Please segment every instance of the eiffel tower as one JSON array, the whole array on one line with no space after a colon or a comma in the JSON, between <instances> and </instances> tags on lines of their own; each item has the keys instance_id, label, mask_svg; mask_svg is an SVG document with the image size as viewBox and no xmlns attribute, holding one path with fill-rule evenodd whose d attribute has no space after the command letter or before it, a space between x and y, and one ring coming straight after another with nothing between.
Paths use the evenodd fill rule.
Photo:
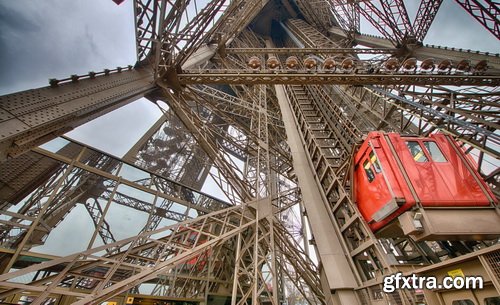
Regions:
<instances>
[{"instance_id":1,"label":"eiffel tower","mask_svg":"<svg viewBox=\"0 0 500 305\"><path fill-rule=\"evenodd\" d=\"M368 132L376 130L424 137L439 131L452 137L477 161L478 169L496 197L500 197L499 136L500 57L496 54L423 44L443 0L421 0L413 21L403 0L342 1L338 0L134 0L137 59L135 65L50 80L49 86L0 96L0 267L0 299L3 304L270 304L274 305L421 304L482 304L487 297L493 304L500 293L500 248L496 240L415 240L408 236L375 235L363 218L353 198L353 157ZM63 135L69 131L143 97L158 106L163 115L121 159ZM92 235L82 251L64 257L38 253L31 248L42 244L76 207L82 208L93 221ZM483 275L486 287L480 292L407 289L384 291L384 276L399 273L441 277L452 270L468 275ZM493 1L457 0L455 4L470 13L493 39L500 39L499 5ZM110 221L116 207L135 211L146 219L139 233L124 239L117 238ZM223 192L223 200L200 191L209 179ZM361 33L360 24L369 22L379 33L379 37Z\"/></svg>"}]
</instances>

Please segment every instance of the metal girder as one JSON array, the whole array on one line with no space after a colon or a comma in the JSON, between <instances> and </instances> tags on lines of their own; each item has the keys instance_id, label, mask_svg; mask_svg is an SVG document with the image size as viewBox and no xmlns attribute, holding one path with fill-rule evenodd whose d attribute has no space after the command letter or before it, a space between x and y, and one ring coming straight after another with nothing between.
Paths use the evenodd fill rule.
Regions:
<instances>
[{"instance_id":1,"label":"metal girder","mask_svg":"<svg viewBox=\"0 0 500 305\"><path fill-rule=\"evenodd\" d=\"M323 72L298 73L271 71L267 72L235 71L219 71L218 70L205 72L191 71L184 71L178 75L178 79L181 84L189 85L196 84L284 84L288 85L293 84L317 84L340 85L398 85L402 84L407 85L427 85L427 84L460 86L466 85L485 86L500 86L500 76L494 75L469 75L465 76L459 75L419 74L369 74L365 73L351 74L342 74Z\"/></svg>"},{"instance_id":2,"label":"metal girder","mask_svg":"<svg viewBox=\"0 0 500 305\"><path fill-rule=\"evenodd\" d=\"M145 169L154 173L198 190L201 189L210 169L211 165L202 149L197 146L196 142L172 111L168 109L146 133L124 156L123 160Z\"/></svg>"},{"instance_id":3,"label":"metal girder","mask_svg":"<svg viewBox=\"0 0 500 305\"><path fill-rule=\"evenodd\" d=\"M292 284L296 286L309 304L313 304L317 303L316 300L322 304L326 304L325 296L321 288L321 281L319 271L318 269L306 253L302 250L300 245L293 238L288 230L284 227L282 223L275 221L274 226L276 242L277 247L282 254L281 258L282 260L281 265L285 274L292 278ZM313 290L313 294L308 293L308 289Z\"/></svg>"},{"instance_id":4,"label":"metal girder","mask_svg":"<svg viewBox=\"0 0 500 305\"><path fill-rule=\"evenodd\" d=\"M202 124L207 124L212 132L216 145L225 150L225 152L242 161L246 160L248 155L252 155L255 154L255 149L249 146L246 138L242 135L249 130L245 124L241 124L241 120L235 119L232 113L227 113L222 109L217 108L217 105L212 97L196 91L190 91L193 102L193 105L190 105L190 109L195 112L201 117L206 119L207 122Z\"/></svg>"},{"instance_id":5,"label":"metal girder","mask_svg":"<svg viewBox=\"0 0 500 305\"><path fill-rule=\"evenodd\" d=\"M129 207L139 211L145 212L152 215L161 216L161 218L172 220L178 222L182 221L190 217L184 212L180 212L170 209L169 205L171 206L172 201L164 201L171 204L163 207L157 207L152 203L141 200L128 195L117 192L113 195L110 191L106 191L99 197L106 200L111 200L115 203L119 204L123 206Z\"/></svg>"},{"instance_id":6,"label":"metal girder","mask_svg":"<svg viewBox=\"0 0 500 305\"><path fill-rule=\"evenodd\" d=\"M439 127L481 150L479 165L484 154L497 155L498 134L498 100L495 86L500 86L497 57L411 45L411 36L424 37L437 11L439 1L422 4L413 31L402 0L380 0L381 7L370 1L329 1L341 7L321 10L327 1L297 1L309 23L296 19L287 21L281 43L300 42L306 49L264 49L263 38L249 29L242 30L268 1L255 1L217 1L205 2L200 12L196 6L201 0L141 0L134 3L136 22L139 66L152 66L162 91L157 100L167 99L184 130L158 130L173 126L161 121L136 146L128 156L165 170L169 169L179 183L154 175L99 152L98 159L116 161L116 169L107 170L75 158L36 148L32 151L61 162L64 171L49 181L52 186L33 195L48 200L42 204L28 205L24 214L8 214L13 222L34 237L47 229L43 217L30 217L29 213L61 215L77 199L84 196L79 189L71 189L75 173L113 182L99 195L109 203L92 211L96 230L87 251L32 266L0 276L1 297L27 290L38 298L32 304L40 304L59 293L67 298L58 302L101 303L116 295L137 292L142 283L155 284L155 293L198 300L212 293L232 296L232 305L253 302L280 304L286 285L278 279L288 277L309 304L349 304L377 302L415 304L419 296L408 290L386 295L380 291L383 276L403 269L409 264L425 265L469 249L456 241L444 255L439 245L416 243L405 237L376 239L357 209L350 192L352 187L349 177L355 146L367 130L384 129L404 133L426 134ZM357 60L353 70L266 70L252 71L245 66L248 55L313 55L320 61L331 54L343 58L366 54L379 56L372 60ZM147 213L149 218L138 236L99 247L92 247L96 234L106 235L105 213L112 201ZM441 59L487 61L494 71L459 72L454 69L441 73L420 70L390 72L382 66L389 56L426 58L427 54ZM313 232L313 242L321 260L318 268L307 257L308 245L303 252L281 223L285 212L302 201ZM357 39L379 47L373 50L340 48L349 46L359 23L359 12L350 8L369 7L364 13L385 34L387 39L358 35ZM204 183L197 177L213 165L215 173L209 173L233 202L248 203L220 211L227 204L196 191ZM344 29L331 41L318 30L332 20L332 12ZM188 217L192 208L200 217L152 232L164 218L180 221ZM118 188L123 185L148 194L149 201L125 194ZM33 272L43 276L29 283L19 283L15 278ZM17 258L28 243L24 236L20 247L9 251ZM486 179L498 185L499 171L494 171ZM110 95L128 93L129 85L123 85ZM102 107L83 101L81 111ZM208 87L209 83L224 84L216 89ZM236 164L233 156L238 156L245 164ZM141 177L127 175L126 167ZM28 101L21 111L35 106ZM473 89L466 85L481 85L486 87ZM65 94L81 94L72 88ZM80 77L73 77L73 82L85 82ZM290 147L284 143L286 130ZM424 267L421 272L435 269ZM394 49L399 44L405 48Z\"/></svg>"},{"instance_id":7,"label":"metal girder","mask_svg":"<svg viewBox=\"0 0 500 305\"><path fill-rule=\"evenodd\" d=\"M80 162L68 157L39 148L35 148L35 152L66 164L74 164L75 167L80 168L88 172L122 184L150 194L154 196L156 195L167 200L175 202L187 208L191 208L203 213L207 213L211 211L231 206L227 203L216 199L200 192L189 187L156 175L143 171L142 172L143 179L135 180L133 175L131 176L126 172L108 172L96 167ZM129 166L120 161L119 168ZM135 168L137 172L141 173L141 169ZM111 158L113 158L102 153L99 153Z\"/></svg>"},{"instance_id":8,"label":"metal girder","mask_svg":"<svg viewBox=\"0 0 500 305\"><path fill-rule=\"evenodd\" d=\"M333 226L330 224L330 220L328 216L327 205L323 203L325 199L317 190L314 180L314 175L311 167L309 167L304 147L308 144L303 142L294 117L293 111L286 93L285 88L279 85L275 85L282 112L285 118L284 121L287 127L287 137L293 156L293 160L297 175L304 199L304 204L310 204L306 208L313 233L317 242L316 244L323 268L321 273L326 274L326 279L330 289L338 290L339 294L345 294L340 292L346 290L345 297L355 302L350 304L356 304L354 297L354 292L349 290L356 286L356 279L349 262L344 255L342 249L342 245ZM322 242L325 237L329 241ZM328 265L335 264L335 266Z\"/></svg>"},{"instance_id":9,"label":"metal girder","mask_svg":"<svg viewBox=\"0 0 500 305\"><path fill-rule=\"evenodd\" d=\"M110 244L97 247L72 255L33 265L23 269L0 275L0 287L7 289L0 294L2 298L22 290L37 293L36 300L31 304L42 304L48 296L52 293L82 298L73 304L100 303L133 287L157 278L163 274L167 273L180 263L190 260L208 250L227 241L258 222L252 208L248 205L243 205L212 213L193 220L165 227L161 229L148 232ZM9 281L23 274L43 270L61 270L55 274L44 278L31 285ZM78 292L58 287L63 283L70 286L74 285L80 288ZM99 252L111 248L120 250L113 254L100 256ZM194 240L189 240L190 236L195 236ZM161 236L156 238L152 236Z\"/></svg>"},{"instance_id":10,"label":"metal girder","mask_svg":"<svg viewBox=\"0 0 500 305\"><path fill-rule=\"evenodd\" d=\"M32 152L28 152L17 157L2 161L0 161L0 183L2 186L0 189L0 197L2 209L7 209L14 205L18 204L22 200L29 194L34 191L37 187L46 183L52 178L54 173L60 170L61 164L55 161L44 157ZM79 152L77 145L69 145L62 148L60 152L66 156L76 157Z\"/></svg>"},{"instance_id":11,"label":"metal girder","mask_svg":"<svg viewBox=\"0 0 500 305\"><path fill-rule=\"evenodd\" d=\"M250 0L242 2L231 2L227 5L225 0L213 0L205 4L200 1L194 0L194 7L190 1L178 0L173 5L168 1L162 1L160 5L153 8L160 16L157 25L159 33L152 56L155 57L153 67L158 68L156 76L170 73L187 62L192 55L206 42L217 42L218 46L209 53L213 55L218 48L224 48L227 42L232 39L234 35L245 28L268 1L256 0ZM194 16L190 17L188 12L194 8ZM198 6L203 8L199 10ZM219 19L213 24L217 18Z\"/></svg>"},{"instance_id":12,"label":"metal girder","mask_svg":"<svg viewBox=\"0 0 500 305\"><path fill-rule=\"evenodd\" d=\"M475 101L470 98L465 101L454 98L458 94L452 92L447 96L435 99L430 96L426 96L426 92L410 92L404 89L396 89L394 93L383 89L370 86L368 89L388 98L386 101L392 100L395 106L402 109L406 112L414 115L440 129L450 133L462 140L471 144L477 148L490 154L496 158L500 158L500 153L493 148L500 144L500 136L494 132L500 128L498 123L500 107L495 101L491 102L479 100ZM483 145L483 141L488 141L488 146ZM437 87L435 91L440 90ZM433 90L429 87L429 91Z\"/></svg>"},{"instance_id":13,"label":"metal girder","mask_svg":"<svg viewBox=\"0 0 500 305\"><path fill-rule=\"evenodd\" d=\"M250 193L250 187L241 178L241 173L239 169L232 161L229 156L224 156L224 151L219 149L215 136L211 130L205 127L205 124L196 112L188 106L188 101L194 99L184 93L174 95L169 88L167 84L163 84L165 87L164 91L168 99L168 103L175 113L181 120L188 130L190 130L197 141L214 163L218 170L222 172L219 177L214 181L218 182L224 177L225 182L220 182L219 186L226 194L231 201L235 203L245 199L251 198ZM236 174L240 172L240 175Z\"/></svg>"},{"instance_id":14,"label":"metal girder","mask_svg":"<svg viewBox=\"0 0 500 305\"><path fill-rule=\"evenodd\" d=\"M259 54L292 55L302 55L300 56L309 55L325 54L332 55L339 55L375 54L393 54L398 52L399 50L395 48L371 48L367 49L353 48L264 48L226 48L225 53L230 54L234 54L250 56Z\"/></svg>"},{"instance_id":15,"label":"metal girder","mask_svg":"<svg viewBox=\"0 0 500 305\"><path fill-rule=\"evenodd\" d=\"M248 118L248 115L253 112L258 111L250 102L240 98L234 96L209 86L191 86L190 90L204 96L212 98L214 102L218 102L213 106L219 109L223 107L224 111L230 114L242 117ZM283 128L281 119L275 113L268 111L268 115L276 124Z\"/></svg>"},{"instance_id":16,"label":"metal girder","mask_svg":"<svg viewBox=\"0 0 500 305\"><path fill-rule=\"evenodd\" d=\"M267 286L268 280L276 276L273 265L273 260L268 258L270 251L278 256L287 269L286 276L293 272L293 278L305 298L310 298L309 303L314 304L324 303L319 289L311 285L319 282L319 277L312 262L306 258L298 251L288 235L275 219L269 206L261 201L256 201L216 212L191 220L157 230L145 232L133 237L110 244L92 248L70 256L54 258L40 264L33 265L0 276L1 298L28 291L34 296L33 304L41 304L54 294L65 296L75 304L97 304L141 284L155 284L153 295L167 294L172 298L185 298L194 299L202 297L206 292L217 293L217 286L228 284L230 273L225 272L227 264L238 259L243 271L239 276L239 284L242 289L242 298L263 298L277 302L278 294ZM36 279L29 283L18 283L13 279L24 274L38 273L46 271L45 276ZM232 252L237 237L240 241L241 251ZM245 293L250 287L252 294Z\"/></svg>"},{"instance_id":17,"label":"metal girder","mask_svg":"<svg viewBox=\"0 0 500 305\"><path fill-rule=\"evenodd\" d=\"M426 45L422 46L412 46L401 55L413 56L422 61L429 58L432 58L439 61L446 60L450 60L454 63L457 63L463 60L469 60L474 63L482 61L487 61L490 72L498 73L500 70L500 56L488 52L484 52L447 47L431 45ZM372 48L391 48L392 46L390 41L382 37L363 34L355 34L354 38L356 43ZM344 37L347 37L345 33L340 29L336 27L331 27L330 33Z\"/></svg>"},{"instance_id":18,"label":"metal girder","mask_svg":"<svg viewBox=\"0 0 500 305\"><path fill-rule=\"evenodd\" d=\"M170 22L170 26L162 26L163 35L160 39L161 48L157 48L161 59L159 63L160 68L163 65L169 66L172 60L171 67L181 66L199 47L203 43L204 37L204 33L222 9L226 1L216 0L209 1L197 15L190 19L187 17L187 23L181 31L177 31L181 23L182 15L187 13L185 10L187 6L187 1L176 1L183 2L183 7L181 11L177 6L179 14L176 15L175 23L170 14L166 16L165 21ZM210 31L214 31L217 27L213 27ZM184 43L180 44L182 40Z\"/></svg>"},{"instance_id":19,"label":"metal girder","mask_svg":"<svg viewBox=\"0 0 500 305\"><path fill-rule=\"evenodd\" d=\"M271 162L271 167L277 172L285 176L290 167L291 159L289 153L282 148L284 131L283 130L283 123L281 119L277 117L275 113L267 110L267 128L269 128L266 137L269 138L269 145L264 144L263 137L258 135L254 130L251 130L251 118L256 114L262 112L262 109L257 108L248 102L225 93L208 86L203 86L199 87L190 87L191 91L196 92L200 99L206 102L202 104L216 114L233 128L245 135L246 147L248 158L254 155L255 148L261 148L265 150L270 150L271 154L276 158L276 162ZM275 130L271 129L275 126ZM241 159L246 160L246 157Z\"/></svg>"},{"instance_id":20,"label":"metal girder","mask_svg":"<svg viewBox=\"0 0 500 305\"><path fill-rule=\"evenodd\" d=\"M158 13L159 1L151 0L134 0L134 10L135 32L137 61L140 62L145 60L147 56L151 54L155 44L158 40L157 24L159 18Z\"/></svg>"},{"instance_id":21,"label":"metal girder","mask_svg":"<svg viewBox=\"0 0 500 305\"><path fill-rule=\"evenodd\" d=\"M426 36L427 33L438 11L440 6L441 6L442 0L421 0L414 23L414 33L416 41L422 42Z\"/></svg>"},{"instance_id":22,"label":"metal girder","mask_svg":"<svg viewBox=\"0 0 500 305\"><path fill-rule=\"evenodd\" d=\"M330 6L327 0L296 0L295 3L308 22L315 25L319 28L325 30L329 28L332 24L332 14L329 7Z\"/></svg>"},{"instance_id":23,"label":"metal girder","mask_svg":"<svg viewBox=\"0 0 500 305\"><path fill-rule=\"evenodd\" d=\"M342 91L341 89L336 90L338 94L341 94L346 97L354 107L356 109L365 114L369 121L371 126L368 126L364 131L365 133L371 130L381 130L404 133L405 134L419 134L418 130L405 115L403 111L398 111L396 107L391 106L379 95L374 94L370 92L363 87L345 86ZM359 121L363 119L362 117L356 121L356 126L360 125Z\"/></svg>"},{"instance_id":24,"label":"metal girder","mask_svg":"<svg viewBox=\"0 0 500 305\"><path fill-rule=\"evenodd\" d=\"M276 188L276 173L272 168L272 159L270 151L270 141L268 109L267 110L268 101L267 91L265 86L259 85L249 89L252 98L253 106L256 110L250 114L250 131L256 138L258 144L255 155L250 155L244 166L244 173L246 178L254 187L255 193L251 194L257 198L271 197Z\"/></svg>"},{"instance_id":25,"label":"metal girder","mask_svg":"<svg viewBox=\"0 0 500 305\"><path fill-rule=\"evenodd\" d=\"M398 36L401 43L405 40L414 36L412 25L410 21L406 7L403 0L380 0L383 9L385 13L386 18L390 20L391 23L394 28L392 28L393 32Z\"/></svg>"},{"instance_id":26,"label":"metal girder","mask_svg":"<svg viewBox=\"0 0 500 305\"><path fill-rule=\"evenodd\" d=\"M85 202L84 205L86 209L91 217L95 227L102 240L104 244L109 244L117 241L116 240L110 229L110 225L104 218L104 213L98 201L94 200L93 202Z\"/></svg>"},{"instance_id":27,"label":"metal girder","mask_svg":"<svg viewBox=\"0 0 500 305\"><path fill-rule=\"evenodd\" d=\"M330 8L335 18L335 20L338 24L346 33L346 34L359 32L360 28L360 18L359 13L356 9L350 2L346 0L327 0L330 4Z\"/></svg>"},{"instance_id":28,"label":"metal girder","mask_svg":"<svg viewBox=\"0 0 500 305\"><path fill-rule=\"evenodd\" d=\"M498 39L500 39L500 6L498 1L490 0L485 0L481 1L477 0L455 0L460 5Z\"/></svg>"},{"instance_id":29,"label":"metal girder","mask_svg":"<svg viewBox=\"0 0 500 305\"><path fill-rule=\"evenodd\" d=\"M155 285L151 293L152 296L167 297L170 299L178 298L204 300L206 294L217 293L220 288L230 284L231 273L228 269L228 265L234 265L234 254L231 253L233 246L233 241L229 242L213 247L192 259L187 262L177 265L171 272L160 275L157 281L150 283Z\"/></svg>"},{"instance_id":30,"label":"metal girder","mask_svg":"<svg viewBox=\"0 0 500 305\"><path fill-rule=\"evenodd\" d=\"M136 39L138 60L144 65L151 64L155 78L178 66L180 67L204 42L206 31L214 31L216 27L211 27L214 20L223 10L226 0L214 0L207 2L196 0L178 0L172 1L164 0L160 1L150 0L134 0L134 13L136 24Z\"/></svg>"},{"instance_id":31,"label":"metal girder","mask_svg":"<svg viewBox=\"0 0 500 305\"><path fill-rule=\"evenodd\" d=\"M328 90L329 94L335 96L335 102L340 108L342 112L348 115L363 132L367 132L375 129L382 128L381 122L387 123L390 121L389 125L393 125L392 123L394 115L387 118L372 115L374 109L370 107L365 107L365 111L358 111L364 108L361 108L352 101L359 99L348 94L353 88L361 93L360 98L369 100L378 99L377 97L367 91L361 86L330 86ZM292 25L294 25L294 34L300 39L300 43L304 44L307 48L314 48L320 45L333 45L328 38L306 24L294 22ZM401 129L395 128L392 130L404 130L402 123L406 121L402 115L397 117L401 119ZM307 38L312 34L314 39ZM412 124L407 125L412 127Z\"/></svg>"},{"instance_id":32,"label":"metal girder","mask_svg":"<svg viewBox=\"0 0 500 305\"><path fill-rule=\"evenodd\" d=\"M395 46L402 43L402 39L404 35L397 26L393 22L391 17L387 18L388 16L376 6L373 1L358 1L354 4L358 12L363 16L388 40Z\"/></svg>"},{"instance_id":33,"label":"metal girder","mask_svg":"<svg viewBox=\"0 0 500 305\"><path fill-rule=\"evenodd\" d=\"M161 219L169 219L177 222L189 218L188 213L190 209L197 210L199 214L203 214L213 209L217 209L228 206L223 203L218 203L211 199L206 200L203 196L193 195L194 191L179 184L172 183L160 178L151 177L151 181L140 181L138 185L133 183L128 185L142 190L151 192L149 188L144 188L143 184L156 187L155 194L159 190L171 196L155 195L160 203L157 207L155 202L151 203L116 191L118 185L127 184L126 180L112 174L116 168L123 167L116 159L80 146L70 142L56 154L40 149L36 151L62 162L53 162L61 169L51 174L54 179L49 179L46 185L41 185L30 197L25 200L24 206L19 209L19 213L33 216L30 222L42 224L43 230L39 229L39 225L33 224L37 231L29 232L30 226L24 226L20 223L28 219L14 215L11 221L5 223L2 239L3 246L14 247L19 244L30 246L42 243L49 232L58 225L73 208L79 203L83 203L89 212L96 227L90 246L95 241L95 234L99 234L105 244L115 240L104 217L111 202L136 209L150 214L152 218L147 227L154 230ZM72 168L71 172L62 184L58 178L68 165ZM95 198L104 198L108 202L104 213ZM111 186L115 185L113 191L107 190L103 182L107 180L112 181ZM187 207L186 211L181 213L178 206L172 208L174 202L179 203ZM42 204L46 198L50 198L50 207ZM16 261L15 254L13 258L7 257L2 260ZM88 202L89 198L94 198L94 205Z\"/></svg>"},{"instance_id":34,"label":"metal girder","mask_svg":"<svg viewBox=\"0 0 500 305\"><path fill-rule=\"evenodd\" d=\"M324 35L319 31L315 28L310 25L303 20L299 19L288 19L285 24L285 29L289 30L295 37L301 40L304 46L315 48L332 48L330 49L342 48L349 47L341 43L343 42L334 42L328 39L323 39ZM297 47L303 47L302 46Z\"/></svg>"},{"instance_id":35,"label":"metal girder","mask_svg":"<svg viewBox=\"0 0 500 305\"><path fill-rule=\"evenodd\" d=\"M23 202L23 206L18 209L18 213L26 214L39 219L48 230L44 232L35 232L29 237L29 246L43 244L47 236L65 217L78 203L85 203L90 198L98 196L106 186L104 185L105 179L97 175L91 174L79 168L73 168L69 177L59 187L57 191L57 195L52 195L56 186L59 182L58 178L68 165L57 162L53 162L53 166L57 169L49 171L51 176L45 177L48 182L39 184L34 183L31 195L25 198L21 197L18 200ZM84 162L92 166L98 167L102 170L109 170L115 167L118 162L104 156L100 156L87 152L80 152L80 157L79 161ZM28 230L20 230L16 235L12 232L17 230L15 226L4 227L3 238L3 245L13 247L19 244ZM71 144L62 148L58 153L65 154L72 154L79 151L75 151L76 145ZM43 215L39 214L43 207L43 201L52 196L51 206L46 209ZM13 217L10 222L16 222L19 218ZM40 164L47 164L48 162L42 162ZM13 205L19 202L12 202ZM9 235L8 239L4 238Z\"/></svg>"},{"instance_id":36,"label":"metal girder","mask_svg":"<svg viewBox=\"0 0 500 305\"><path fill-rule=\"evenodd\" d=\"M219 48L224 49L227 43L231 41L234 37L247 27L261 10L270 0L244 0L242 1L232 1L227 9L214 27L218 29L211 38L217 42Z\"/></svg>"},{"instance_id":37,"label":"metal girder","mask_svg":"<svg viewBox=\"0 0 500 305\"><path fill-rule=\"evenodd\" d=\"M93 119L125 105L143 96L154 88L152 76L149 71L144 69L120 70L113 73L106 72L102 75L96 76L93 72L84 77L80 77L65 82L56 83L52 86L0 96L0 160L20 154L36 146L44 143Z\"/></svg>"}]
</instances>

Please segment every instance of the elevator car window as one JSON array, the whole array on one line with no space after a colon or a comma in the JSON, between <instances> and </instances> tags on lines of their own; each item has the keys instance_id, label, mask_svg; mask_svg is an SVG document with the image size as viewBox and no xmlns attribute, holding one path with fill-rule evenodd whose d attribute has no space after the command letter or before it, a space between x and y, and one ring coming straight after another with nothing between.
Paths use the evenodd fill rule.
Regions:
<instances>
[{"instance_id":1,"label":"elevator car window","mask_svg":"<svg viewBox=\"0 0 500 305\"><path fill-rule=\"evenodd\" d=\"M425 140L424 145L428 151L431 157L434 162L447 162L447 160L436 143L432 141L426 141Z\"/></svg>"},{"instance_id":2,"label":"elevator car window","mask_svg":"<svg viewBox=\"0 0 500 305\"><path fill-rule=\"evenodd\" d=\"M363 166L364 168L369 182L372 182L374 180L375 176L373 170L371 168L371 163L367 160L365 160L363 164Z\"/></svg>"},{"instance_id":3,"label":"elevator car window","mask_svg":"<svg viewBox=\"0 0 500 305\"><path fill-rule=\"evenodd\" d=\"M427 162L428 160L424 153L422 148L417 141L407 141L406 144L409 149L411 154L412 154L413 158L416 162Z\"/></svg>"}]
</instances>

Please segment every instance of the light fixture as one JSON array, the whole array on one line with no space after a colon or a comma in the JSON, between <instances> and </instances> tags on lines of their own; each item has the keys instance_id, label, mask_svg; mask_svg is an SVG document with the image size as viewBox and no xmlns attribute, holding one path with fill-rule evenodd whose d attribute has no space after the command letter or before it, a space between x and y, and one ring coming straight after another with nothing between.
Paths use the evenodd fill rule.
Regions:
<instances>
[{"instance_id":1,"label":"light fixture","mask_svg":"<svg viewBox=\"0 0 500 305\"><path fill-rule=\"evenodd\" d=\"M256 70L260 68L261 66L261 59L256 56L252 56L248 61L247 66L251 69Z\"/></svg>"},{"instance_id":2,"label":"light fixture","mask_svg":"<svg viewBox=\"0 0 500 305\"><path fill-rule=\"evenodd\" d=\"M435 63L433 58L429 58L422 61L422 63L420 65L421 70L426 71L433 71L435 68Z\"/></svg>"},{"instance_id":3,"label":"light fixture","mask_svg":"<svg viewBox=\"0 0 500 305\"><path fill-rule=\"evenodd\" d=\"M332 57L329 57L324 61L323 66L323 70L330 71L334 71L336 68L336 62Z\"/></svg>"},{"instance_id":4,"label":"light fixture","mask_svg":"<svg viewBox=\"0 0 500 305\"><path fill-rule=\"evenodd\" d=\"M474 68L474 71L477 72L484 72L488 69L488 65L487 60L482 60L478 62Z\"/></svg>"},{"instance_id":5,"label":"light fixture","mask_svg":"<svg viewBox=\"0 0 500 305\"><path fill-rule=\"evenodd\" d=\"M471 65L470 61L471 60L466 59L462 60L457 64L456 69L459 71L466 72L470 71Z\"/></svg>"},{"instance_id":6,"label":"light fixture","mask_svg":"<svg viewBox=\"0 0 500 305\"><path fill-rule=\"evenodd\" d=\"M439 72L445 72L446 70L450 71L453 65L452 61L448 59L444 59L439 63L437 68Z\"/></svg>"},{"instance_id":7,"label":"light fixture","mask_svg":"<svg viewBox=\"0 0 500 305\"><path fill-rule=\"evenodd\" d=\"M308 56L304 61L304 66L307 70L311 70L315 68L316 68L317 64L317 60L313 57L312 56Z\"/></svg>"},{"instance_id":8,"label":"light fixture","mask_svg":"<svg viewBox=\"0 0 500 305\"><path fill-rule=\"evenodd\" d=\"M414 70L416 69L417 65L417 59L412 57L405 60L403 64L403 69L407 71Z\"/></svg>"},{"instance_id":9,"label":"light fixture","mask_svg":"<svg viewBox=\"0 0 500 305\"><path fill-rule=\"evenodd\" d=\"M292 70L296 70L298 68L299 62L297 57L295 56L291 56L287 58L285 63L286 63L287 68Z\"/></svg>"},{"instance_id":10,"label":"light fixture","mask_svg":"<svg viewBox=\"0 0 500 305\"><path fill-rule=\"evenodd\" d=\"M349 57L347 57L342 61L341 66L343 70L352 70L354 67L355 63L353 58Z\"/></svg>"},{"instance_id":11,"label":"light fixture","mask_svg":"<svg viewBox=\"0 0 500 305\"><path fill-rule=\"evenodd\" d=\"M398 69L399 67L399 60L397 58L393 57L392 57L385 62L384 66L387 70L392 71L394 71Z\"/></svg>"},{"instance_id":12,"label":"light fixture","mask_svg":"<svg viewBox=\"0 0 500 305\"><path fill-rule=\"evenodd\" d=\"M268 69L274 70L278 68L280 64L279 65L279 60L274 56L270 56L267 61L266 64Z\"/></svg>"}]
</instances>

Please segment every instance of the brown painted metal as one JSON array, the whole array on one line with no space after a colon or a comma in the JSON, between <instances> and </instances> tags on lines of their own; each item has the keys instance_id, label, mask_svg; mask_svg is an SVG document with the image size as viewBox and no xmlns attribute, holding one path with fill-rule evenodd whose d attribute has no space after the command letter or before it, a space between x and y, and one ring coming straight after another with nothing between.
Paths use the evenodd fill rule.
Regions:
<instances>
[{"instance_id":1,"label":"brown painted metal","mask_svg":"<svg viewBox=\"0 0 500 305\"><path fill-rule=\"evenodd\" d=\"M442 270L472 267L488 279L487 294L498 289L498 247L488 240L473 245L454 240L443 244L393 237L389 227L378 240L363 221L351 197L350 163L353 151L366 132L377 129L409 134L426 134L438 129L453 135L470 151L479 153L479 169L486 172L498 154L498 92L500 63L498 56L420 45L439 8L440 1L422 1L413 26L402 0L356 1L325 0L285 2L283 12L276 13L277 1L175 1L135 0L134 5L138 62L135 68L111 70L51 82L51 87L0 97L0 150L4 161L0 164L2 205L2 247L10 247L1 254L2 268L20 267L0 275L0 296L13 303L19 301L23 291L31 291L38 305L49 299L60 304L114 301L124 304L127 296L136 296L142 284L153 284L159 300L209 300L211 295L231 298L231 304L264 303L278 305L293 287L307 304L417 304L424 296L430 305L461 296L458 292L427 291L422 294L406 291L384 295L381 290L382 277L396 271L443 275ZM132 148L124 159L143 169L76 142L78 156L35 147L83 123L100 116L144 95L167 103L171 109ZM95 227L86 250L67 257L44 256L23 250L43 241L77 204L84 204ZM113 228L106 221L115 205L149 215L139 235L115 242ZM285 33L274 42L281 48L265 48L265 35L252 30L260 20L274 20ZM206 177L211 177L235 207L199 192ZM360 17L367 18L386 38L359 34ZM392 55L400 64L415 56L416 61L403 72L398 65L388 68L383 66ZM296 232L303 241L310 240L320 257L318 266L309 257L309 248L296 240ZM296 204L302 204L299 229L293 227L291 220ZM263 68L271 55L283 67L270 71ZM30 275L38 270L30 284L11 281L18 275ZM285 68L286 57L297 56L297 71ZM499 169L488 175L487 181L498 186ZM26 255L50 260L36 265L25 260ZM307 56L318 63L307 72L303 65ZM246 64L252 55L262 63L250 70ZM145 176L138 180L126 175L129 168ZM462 61L471 61L470 68L456 67ZM166 218L175 224L158 229ZM354 42L369 46L365 49L352 48ZM103 246L94 246L98 236L105 242ZM322 63L330 56L335 67ZM358 55L379 57L362 61ZM416 62L434 57L423 66ZM17 212L7 211L22 204Z\"/></svg>"},{"instance_id":2,"label":"brown painted metal","mask_svg":"<svg viewBox=\"0 0 500 305\"><path fill-rule=\"evenodd\" d=\"M10 94L0 97L0 107L2 115L0 122L0 160L17 155L67 132L78 126L127 104L150 92L154 87L152 76L148 70L142 69L137 70L133 69L83 79L58 84L54 87L47 87Z\"/></svg>"},{"instance_id":3,"label":"brown painted metal","mask_svg":"<svg viewBox=\"0 0 500 305\"><path fill-rule=\"evenodd\" d=\"M323 72L311 73L264 72L256 73L248 71L219 71L215 70L206 72L190 71L185 71L177 76L181 84L270 84L297 85L295 84L328 85L436 85L450 85L461 86L465 85L484 86L490 86L494 87L500 85L500 76L496 75L472 75L465 77L461 75L431 75L419 74L415 75L411 74L380 74L376 75L364 73L354 74L344 74Z\"/></svg>"}]
</instances>

